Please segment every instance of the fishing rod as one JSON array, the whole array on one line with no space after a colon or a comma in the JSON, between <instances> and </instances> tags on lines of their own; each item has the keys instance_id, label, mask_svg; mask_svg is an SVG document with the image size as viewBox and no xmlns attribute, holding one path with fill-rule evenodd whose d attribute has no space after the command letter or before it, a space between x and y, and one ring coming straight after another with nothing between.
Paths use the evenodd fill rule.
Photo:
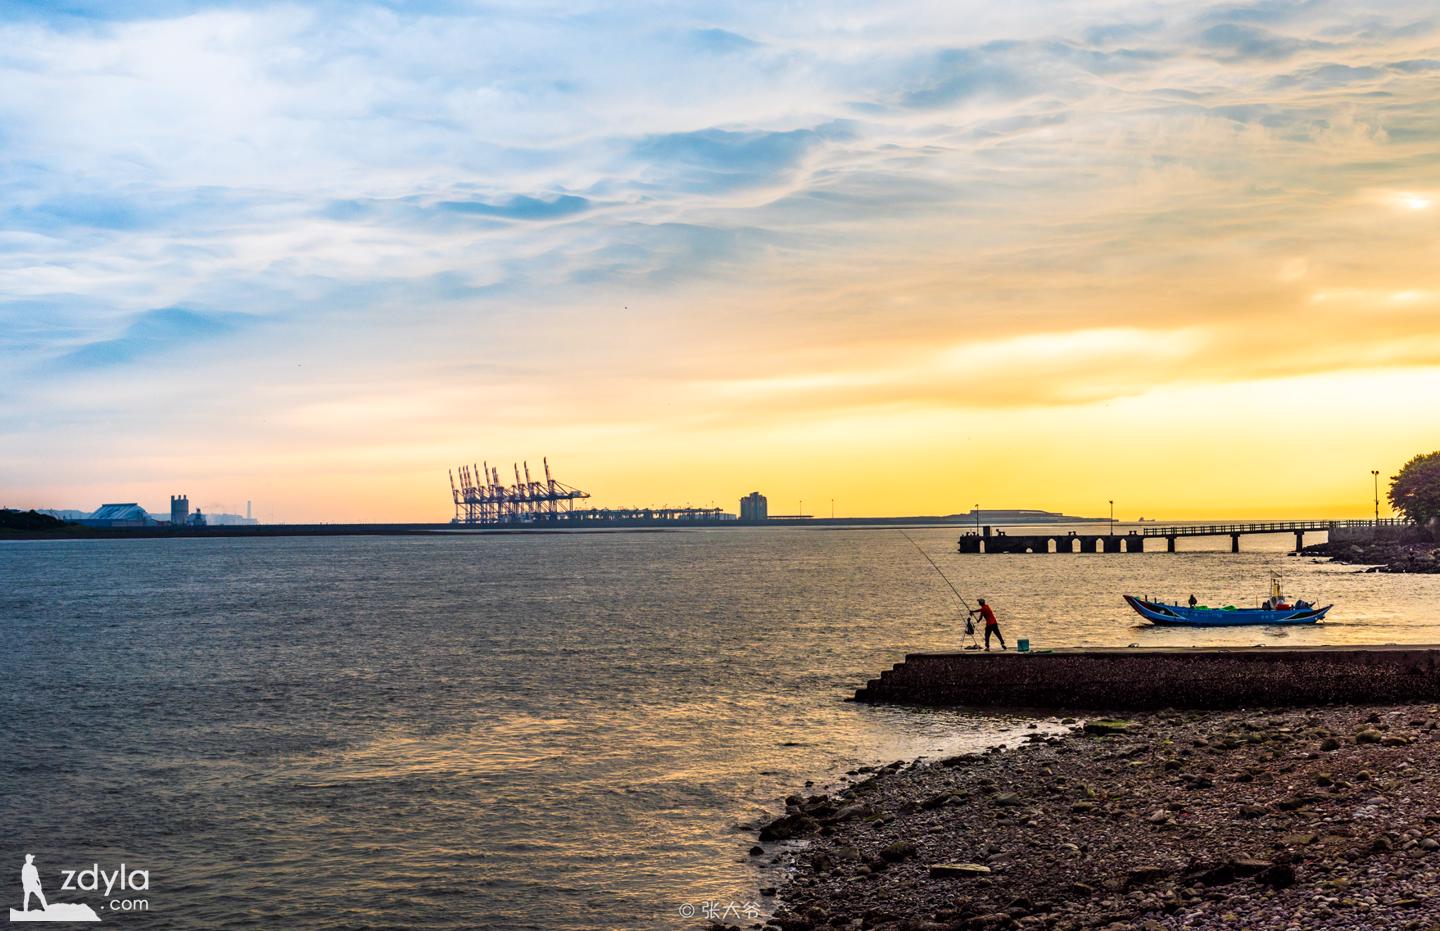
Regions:
<instances>
[{"instance_id":1,"label":"fishing rod","mask_svg":"<svg viewBox=\"0 0 1440 931\"><path fill-rule=\"evenodd\" d=\"M930 564L946 583L950 589L970 614L974 615L969 603L925 550L903 530L898 530L921 554Z\"/></svg>"}]
</instances>

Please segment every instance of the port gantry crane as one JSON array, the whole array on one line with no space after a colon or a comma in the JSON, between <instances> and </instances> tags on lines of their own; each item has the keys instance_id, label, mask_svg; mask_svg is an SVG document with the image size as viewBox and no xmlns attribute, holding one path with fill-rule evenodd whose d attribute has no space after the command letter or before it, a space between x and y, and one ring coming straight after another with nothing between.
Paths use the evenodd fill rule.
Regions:
<instances>
[{"instance_id":1,"label":"port gantry crane","mask_svg":"<svg viewBox=\"0 0 1440 931\"><path fill-rule=\"evenodd\" d=\"M488 465L463 465L449 473L455 511L454 524L480 524L529 523L538 520L554 519L572 512L576 500L590 498L589 493L557 481L551 474L547 457L544 461L545 482L533 480L526 461L522 480L520 463L513 463L515 483L511 486L501 485L498 468Z\"/></svg>"}]
</instances>

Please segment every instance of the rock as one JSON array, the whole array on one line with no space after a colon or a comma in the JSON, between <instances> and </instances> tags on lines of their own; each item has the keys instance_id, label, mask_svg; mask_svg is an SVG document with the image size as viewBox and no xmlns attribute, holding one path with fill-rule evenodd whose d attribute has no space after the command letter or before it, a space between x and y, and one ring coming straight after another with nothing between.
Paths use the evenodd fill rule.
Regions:
<instances>
[{"instance_id":1,"label":"rock","mask_svg":"<svg viewBox=\"0 0 1440 931\"><path fill-rule=\"evenodd\" d=\"M1440 848L1440 841L1438 841L1432 837L1424 837L1419 842L1419 846L1425 850L1432 851Z\"/></svg>"},{"instance_id":2,"label":"rock","mask_svg":"<svg viewBox=\"0 0 1440 931\"><path fill-rule=\"evenodd\" d=\"M990 867L974 863L938 863L928 865L929 875L936 878L970 878L989 875L993 872Z\"/></svg>"},{"instance_id":3,"label":"rock","mask_svg":"<svg viewBox=\"0 0 1440 931\"><path fill-rule=\"evenodd\" d=\"M1131 722L1122 720L1092 720L1086 722L1083 726L1084 733L1098 736L1102 736L1127 733L1131 726Z\"/></svg>"},{"instance_id":4,"label":"rock","mask_svg":"<svg viewBox=\"0 0 1440 931\"><path fill-rule=\"evenodd\" d=\"M791 839L818 831L819 823L809 816L804 814L791 814L780 817L762 827L759 833L759 841L764 842Z\"/></svg>"},{"instance_id":5,"label":"rock","mask_svg":"<svg viewBox=\"0 0 1440 931\"><path fill-rule=\"evenodd\" d=\"M757 845L751 847L749 851L749 856L760 856L764 854L766 850L762 847Z\"/></svg>"},{"instance_id":6,"label":"rock","mask_svg":"<svg viewBox=\"0 0 1440 931\"><path fill-rule=\"evenodd\" d=\"M845 845L836 848L833 852L833 856L838 860L850 862L857 862L861 860L862 856L858 848L850 845Z\"/></svg>"},{"instance_id":7,"label":"rock","mask_svg":"<svg viewBox=\"0 0 1440 931\"><path fill-rule=\"evenodd\" d=\"M1021 805L1022 803L1018 795L1013 792L1002 792L993 796L992 801L995 805L1003 807L1013 807Z\"/></svg>"},{"instance_id":8,"label":"rock","mask_svg":"<svg viewBox=\"0 0 1440 931\"><path fill-rule=\"evenodd\" d=\"M1293 885L1296 881L1296 873L1293 865L1286 863L1276 863L1257 874L1255 878L1259 882L1274 889L1282 889Z\"/></svg>"},{"instance_id":9,"label":"rock","mask_svg":"<svg viewBox=\"0 0 1440 931\"><path fill-rule=\"evenodd\" d=\"M909 841L896 841L883 848L879 854L880 858L887 863L897 863L914 856L917 851L916 845Z\"/></svg>"},{"instance_id":10,"label":"rock","mask_svg":"<svg viewBox=\"0 0 1440 931\"><path fill-rule=\"evenodd\" d=\"M1410 739L1400 735L1386 735L1380 738L1381 746L1394 747L1408 746L1411 742Z\"/></svg>"},{"instance_id":11,"label":"rock","mask_svg":"<svg viewBox=\"0 0 1440 931\"><path fill-rule=\"evenodd\" d=\"M1084 813L1094 811L1097 807L1097 803L1093 801L1083 800L1072 803L1071 810L1074 813Z\"/></svg>"},{"instance_id":12,"label":"rock","mask_svg":"<svg viewBox=\"0 0 1440 931\"><path fill-rule=\"evenodd\" d=\"M1354 739L1357 744L1373 744L1380 743L1384 736L1378 731L1372 728L1368 728L1357 732Z\"/></svg>"},{"instance_id":13,"label":"rock","mask_svg":"<svg viewBox=\"0 0 1440 931\"><path fill-rule=\"evenodd\" d=\"M1170 870L1162 866L1148 864L1131 868L1127 875L1127 885L1137 885L1152 882L1169 874Z\"/></svg>"},{"instance_id":14,"label":"rock","mask_svg":"<svg viewBox=\"0 0 1440 931\"><path fill-rule=\"evenodd\" d=\"M1267 814L1267 809L1263 806L1252 804L1241 805L1239 812L1240 816L1246 818L1257 818L1262 817Z\"/></svg>"},{"instance_id":15,"label":"rock","mask_svg":"<svg viewBox=\"0 0 1440 931\"><path fill-rule=\"evenodd\" d=\"M827 820L833 823L837 823L855 819L872 817L876 814L871 807L863 803L849 803L835 810Z\"/></svg>"},{"instance_id":16,"label":"rock","mask_svg":"<svg viewBox=\"0 0 1440 931\"><path fill-rule=\"evenodd\" d=\"M1269 861L1250 859L1237 859L1231 863L1234 874L1241 877L1257 875L1272 867L1273 863Z\"/></svg>"},{"instance_id":17,"label":"rock","mask_svg":"<svg viewBox=\"0 0 1440 931\"><path fill-rule=\"evenodd\" d=\"M1236 875L1233 863L1225 863L1199 872L1191 877L1197 883L1204 886L1214 886L1227 884L1234 881Z\"/></svg>"},{"instance_id":18,"label":"rock","mask_svg":"<svg viewBox=\"0 0 1440 931\"><path fill-rule=\"evenodd\" d=\"M1333 737L1327 737L1320 745L1320 750L1328 752L1339 750L1341 746L1340 741Z\"/></svg>"},{"instance_id":19,"label":"rock","mask_svg":"<svg viewBox=\"0 0 1440 931\"><path fill-rule=\"evenodd\" d=\"M920 807L925 810L932 810L942 806L949 802L954 796L949 792L942 792L931 796L923 800Z\"/></svg>"}]
</instances>

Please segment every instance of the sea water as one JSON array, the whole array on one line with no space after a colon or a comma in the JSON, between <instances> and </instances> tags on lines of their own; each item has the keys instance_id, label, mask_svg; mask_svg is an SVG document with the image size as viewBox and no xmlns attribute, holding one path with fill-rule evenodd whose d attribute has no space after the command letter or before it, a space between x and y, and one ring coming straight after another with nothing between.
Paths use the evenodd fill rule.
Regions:
<instances>
[{"instance_id":1,"label":"sea water","mask_svg":"<svg viewBox=\"0 0 1440 931\"><path fill-rule=\"evenodd\" d=\"M728 528L690 531L478 536L0 542L0 871L15 907L24 853L34 853L51 900L92 904L106 922L153 928L641 929L697 926L706 911L764 909L765 857L749 858L755 828L809 779L826 786L858 766L971 750L1023 737L1032 719L1017 715L854 705L843 700L909 651L959 648L964 626L952 592L897 530ZM969 598L988 597L1012 646L1022 636L1037 650L1055 646L1440 642L1440 576L1385 576L1284 554L1294 537L1245 538L1246 553L1229 555L1227 537L1183 542L1179 554L957 555L958 528L907 529ZM1337 607L1320 627L1199 630L1141 628L1120 594L1250 605L1267 595L1271 571L1284 572L1287 594ZM64 869L121 865L148 872L143 913L123 914L104 895L56 889Z\"/></svg>"}]
</instances>

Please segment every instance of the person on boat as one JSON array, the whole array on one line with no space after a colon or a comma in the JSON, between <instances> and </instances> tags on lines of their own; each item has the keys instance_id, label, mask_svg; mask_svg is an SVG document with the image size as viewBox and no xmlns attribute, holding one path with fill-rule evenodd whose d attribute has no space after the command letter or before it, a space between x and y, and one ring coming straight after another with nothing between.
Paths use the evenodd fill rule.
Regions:
<instances>
[{"instance_id":1,"label":"person on boat","mask_svg":"<svg viewBox=\"0 0 1440 931\"><path fill-rule=\"evenodd\" d=\"M1189 607L1193 609L1197 607L1198 603L1198 600L1195 594L1192 593L1189 597L1189 602L1188 600Z\"/></svg>"},{"instance_id":2,"label":"person on boat","mask_svg":"<svg viewBox=\"0 0 1440 931\"><path fill-rule=\"evenodd\" d=\"M1007 646L1000 631L994 610L989 606L983 597L978 600L979 608L971 610L970 615L980 614L983 618L985 623L985 634L984 638L986 651L990 651L990 641L992 634L999 640L1002 650L1008 650Z\"/></svg>"}]
</instances>

